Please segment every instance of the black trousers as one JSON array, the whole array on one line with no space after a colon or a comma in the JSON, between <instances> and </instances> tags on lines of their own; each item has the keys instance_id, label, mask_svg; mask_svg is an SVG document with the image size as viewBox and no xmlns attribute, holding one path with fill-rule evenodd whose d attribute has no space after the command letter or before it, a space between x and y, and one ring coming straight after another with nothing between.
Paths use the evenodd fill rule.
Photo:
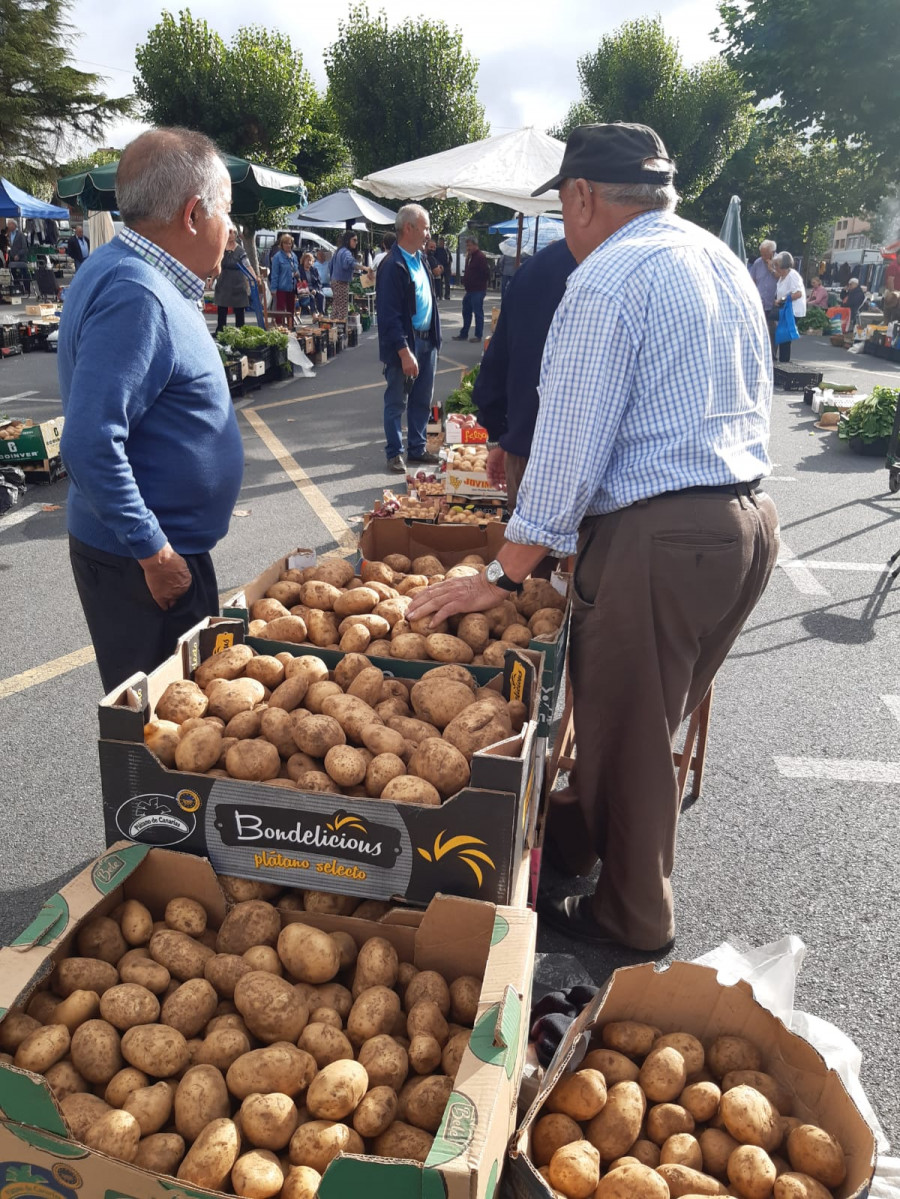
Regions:
<instances>
[{"instance_id":1,"label":"black trousers","mask_svg":"<svg viewBox=\"0 0 900 1199\"><path fill-rule=\"evenodd\" d=\"M218 587L210 553L184 556L192 577L191 587L171 608L163 611L156 603L147 587L143 570L136 559L112 554L94 548L69 536L70 559L77 589L95 650L104 693L108 694L136 672L151 672L174 652L178 637L206 616L218 615Z\"/></svg>"},{"instance_id":2,"label":"black trousers","mask_svg":"<svg viewBox=\"0 0 900 1199\"><path fill-rule=\"evenodd\" d=\"M221 332L226 326L229 306L217 306L217 324L216 333ZM236 328L243 328L245 321L245 309L237 306L234 310L235 324Z\"/></svg>"}]
</instances>

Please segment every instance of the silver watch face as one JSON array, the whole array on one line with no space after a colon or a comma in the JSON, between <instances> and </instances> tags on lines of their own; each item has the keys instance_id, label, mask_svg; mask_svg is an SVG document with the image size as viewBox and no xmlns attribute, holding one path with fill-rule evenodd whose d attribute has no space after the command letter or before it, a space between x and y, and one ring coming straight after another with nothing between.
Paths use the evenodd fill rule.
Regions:
<instances>
[{"instance_id":1,"label":"silver watch face","mask_svg":"<svg viewBox=\"0 0 900 1199\"><path fill-rule=\"evenodd\" d=\"M488 580L492 584L496 584L503 574L503 569L499 561L493 560L487 566L485 570L485 574Z\"/></svg>"}]
</instances>

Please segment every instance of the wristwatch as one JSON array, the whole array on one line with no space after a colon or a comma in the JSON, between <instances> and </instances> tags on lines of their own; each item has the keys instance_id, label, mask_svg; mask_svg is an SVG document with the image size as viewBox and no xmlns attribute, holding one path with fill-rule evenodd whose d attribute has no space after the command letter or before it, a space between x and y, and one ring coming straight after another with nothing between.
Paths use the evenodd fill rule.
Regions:
<instances>
[{"instance_id":1,"label":"wristwatch","mask_svg":"<svg viewBox=\"0 0 900 1199\"><path fill-rule=\"evenodd\" d=\"M520 593L524 587L522 583L516 582L506 575L501 564L495 559L490 562L485 569L485 576L489 583L510 592Z\"/></svg>"},{"instance_id":2,"label":"wristwatch","mask_svg":"<svg viewBox=\"0 0 900 1199\"><path fill-rule=\"evenodd\" d=\"M492 450L498 448L500 443L496 440L489 440L485 443L488 450Z\"/></svg>"}]
</instances>

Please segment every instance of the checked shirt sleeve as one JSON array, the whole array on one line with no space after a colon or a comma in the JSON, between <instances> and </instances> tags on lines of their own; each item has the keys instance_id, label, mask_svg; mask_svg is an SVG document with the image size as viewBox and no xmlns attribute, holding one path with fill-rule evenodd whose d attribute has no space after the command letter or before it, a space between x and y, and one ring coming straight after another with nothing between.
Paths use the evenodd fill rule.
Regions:
<instances>
[{"instance_id":1,"label":"checked shirt sleeve","mask_svg":"<svg viewBox=\"0 0 900 1199\"><path fill-rule=\"evenodd\" d=\"M538 419L531 454L506 535L507 541L546 546L562 557L576 553L579 525L600 485L611 456L619 427L629 403L637 360L637 346L617 301L600 293L571 287L558 308L548 339L542 366Z\"/></svg>"}]
</instances>

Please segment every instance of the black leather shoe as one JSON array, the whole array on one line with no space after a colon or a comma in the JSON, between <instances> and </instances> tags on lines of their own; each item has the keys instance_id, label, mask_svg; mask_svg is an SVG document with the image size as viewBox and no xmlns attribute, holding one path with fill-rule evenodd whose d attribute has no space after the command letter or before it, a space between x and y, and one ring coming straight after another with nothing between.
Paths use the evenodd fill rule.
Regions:
<instances>
[{"instance_id":1,"label":"black leather shoe","mask_svg":"<svg viewBox=\"0 0 900 1199\"><path fill-rule=\"evenodd\" d=\"M415 464L429 464L434 465L440 463L440 457L432 452L426 451L419 455L407 454L407 462Z\"/></svg>"},{"instance_id":2,"label":"black leather shoe","mask_svg":"<svg viewBox=\"0 0 900 1199\"><path fill-rule=\"evenodd\" d=\"M452 340L468 341L468 334L459 334L453 336Z\"/></svg>"},{"instance_id":3,"label":"black leather shoe","mask_svg":"<svg viewBox=\"0 0 900 1199\"><path fill-rule=\"evenodd\" d=\"M394 473L402 474L406 474L406 465L402 457L397 456L388 460L386 465L386 469Z\"/></svg>"},{"instance_id":4,"label":"black leather shoe","mask_svg":"<svg viewBox=\"0 0 900 1199\"><path fill-rule=\"evenodd\" d=\"M599 946L633 950L637 953L661 957L668 953L674 945L674 939L656 949L644 949L626 945L622 942L604 933L594 917L591 908L591 897L586 895L558 897L539 896L537 908L540 921L573 939Z\"/></svg>"}]
</instances>

